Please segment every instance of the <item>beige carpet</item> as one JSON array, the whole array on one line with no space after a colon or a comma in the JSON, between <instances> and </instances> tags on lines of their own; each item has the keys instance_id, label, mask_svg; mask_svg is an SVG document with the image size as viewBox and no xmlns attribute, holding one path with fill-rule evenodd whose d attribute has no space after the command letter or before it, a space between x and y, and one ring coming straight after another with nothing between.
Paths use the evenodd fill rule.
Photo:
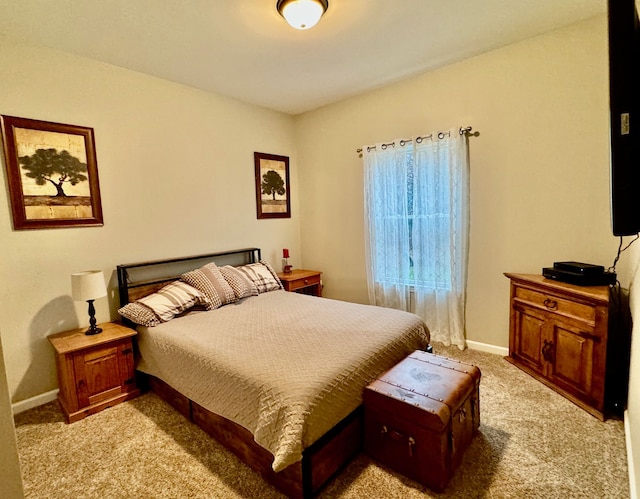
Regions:
<instances>
[{"instance_id":1,"label":"beige carpet","mask_svg":"<svg viewBox=\"0 0 640 499\"><path fill-rule=\"evenodd\" d=\"M623 424L620 420L599 421L505 361L502 357L480 352L436 345L436 353L478 365L482 371L481 392L481 428L444 494L437 494L381 466L361 453L320 493L320 498L558 498L621 499L630 497ZM16 428L26 496L32 498L278 498L282 496L199 429L186 420L153 394L149 393L70 425L65 424L56 402L16 415Z\"/></svg>"}]
</instances>

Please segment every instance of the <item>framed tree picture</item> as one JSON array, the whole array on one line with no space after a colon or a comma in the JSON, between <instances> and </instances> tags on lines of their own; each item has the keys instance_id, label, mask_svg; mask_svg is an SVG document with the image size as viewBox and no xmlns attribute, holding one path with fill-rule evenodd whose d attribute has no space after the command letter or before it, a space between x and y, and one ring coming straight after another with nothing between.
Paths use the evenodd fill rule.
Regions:
<instances>
[{"instance_id":1,"label":"framed tree picture","mask_svg":"<svg viewBox=\"0 0 640 499\"><path fill-rule=\"evenodd\" d=\"M89 226L102 226L103 222L93 129L80 126L62 124L0 115L8 185L14 226L15 230Z\"/></svg>"},{"instance_id":2,"label":"framed tree picture","mask_svg":"<svg viewBox=\"0 0 640 499\"><path fill-rule=\"evenodd\" d=\"M281 156L256 152L254 152L256 190L257 219L282 218L291 218L290 197L289 170L289 158L285 156Z\"/></svg>"}]
</instances>

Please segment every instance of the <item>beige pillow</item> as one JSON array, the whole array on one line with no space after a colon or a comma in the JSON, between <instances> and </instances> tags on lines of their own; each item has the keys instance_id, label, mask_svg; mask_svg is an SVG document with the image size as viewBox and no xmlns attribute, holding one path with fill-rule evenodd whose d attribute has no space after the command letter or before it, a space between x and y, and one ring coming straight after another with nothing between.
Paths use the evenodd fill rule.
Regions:
<instances>
[{"instance_id":1,"label":"beige pillow","mask_svg":"<svg viewBox=\"0 0 640 499\"><path fill-rule=\"evenodd\" d=\"M186 273L182 275L182 279L201 292L208 298L209 302L205 309L210 310L218 308L229 303L233 303L237 299L233 289L225 279L221 273L219 268L214 263L210 263L200 268Z\"/></svg>"},{"instance_id":2,"label":"beige pillow","mask_svg":"<svg viewBox=\"0 0 640 499\"><path fill-rule=\"evenodd\" d=\"M145 306L135 302L127 304L119 309L118 312L121 316L131 321L136 324L150 327L155 326L161 323L157 315L151 310Z\"/></svg>"},{"instance_id":3,"label":"beige pillow","mask_svg":"<svg viewBox=\"0 0 640 499\"><path fill-rule=\"evenodd\" d=\"M235 267L227 265L219 268L222 274L233 290L237 299L244 298L250 296L256 296L259 294L257 288L253 282L245 273L241 272Z\"/></svg>"}]
</instances>

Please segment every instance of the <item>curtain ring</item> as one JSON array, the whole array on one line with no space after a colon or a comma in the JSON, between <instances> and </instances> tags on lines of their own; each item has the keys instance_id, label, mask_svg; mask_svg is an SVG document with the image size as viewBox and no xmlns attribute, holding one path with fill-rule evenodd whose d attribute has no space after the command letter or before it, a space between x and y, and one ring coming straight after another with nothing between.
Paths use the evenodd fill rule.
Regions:
<instances>
[{"instance_id":1,"label":"curtain ring","mask_svg":"<svg viewBox=\"0 0 640 499\"><path fill-rule=\"evenodd\" d=\"M443 139L445 137L445 133L443 132L439 132L438 135L438 139Z\"/></svg>"}]
</instances>

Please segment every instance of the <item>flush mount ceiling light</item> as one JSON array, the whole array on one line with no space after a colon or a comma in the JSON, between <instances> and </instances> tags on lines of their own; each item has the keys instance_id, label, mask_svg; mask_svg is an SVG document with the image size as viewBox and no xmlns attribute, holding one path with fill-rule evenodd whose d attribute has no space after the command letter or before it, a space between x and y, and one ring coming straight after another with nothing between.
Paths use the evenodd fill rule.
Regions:
<instances>
[{"instance_id":1,"label":"flush mount ceiling light","mask_svg":"<svg viewBox=\"0 0 640 499\"><path fill-rule=\"evenodd\" d=\"M304 30L311 28L316 25L328 7L328 0L278 0L276 7L280 15L286 20L288 24L297 29Z\"/></svg>"}]
</instances>

